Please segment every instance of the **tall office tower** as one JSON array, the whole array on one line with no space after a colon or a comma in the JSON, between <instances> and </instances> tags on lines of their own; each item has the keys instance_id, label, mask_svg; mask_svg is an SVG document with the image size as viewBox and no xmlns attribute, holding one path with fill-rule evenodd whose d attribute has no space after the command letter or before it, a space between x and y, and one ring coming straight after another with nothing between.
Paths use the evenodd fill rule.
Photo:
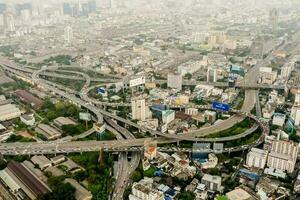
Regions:
<instances>
[{"instance_id":1,"label":"tall office tower","mask_svg":"<svg viewBox=\"0 0 300 200\"><path fill-rule=\"evenodd\" d=\"M23 3L19 4L16 4L15 8L16 10L17 15L20 16L22 10L30 10L31 13L32 9L32 4L30 3Z\"/></svg>"},{"instance_id":2,"label":"tall office tower","mask_svg":"<svg viewBox=\"0 0 300 200\"><path fill-rule=\"evenodd\" d=\"M119 8L121 5L122 0L110 0L110 8L112 9Z\"/></svg>"},{"instance_id":3,"label":"tall office tower","mask_svg":"<svg viewBox=\"0 0 300 200\"><path fill-rule=\"evenodd\" d=\"M88 6L89 12L96 12L97 9L96 2L95 0L90 0L92 1L88 1Z\"/></svg>"},{"instance_id":4,"label":"tall office tower","mask_svg":"<svg viewBox=\"0 0 300 200\"><path fill-rule=\"evenodd\" d=\"M142 99L138 98L136 99L132 99L131 103L132 111L132 119L136 120L140 120L144 121L146 118L146 103L145 99Z\"/></svg>"},{"instance_id":5,"label":"tall office tower","mask_svg":"<svg viewBox=\"0 0 300 200\"><path fill-rule=\"evenodd\" d=\"M210 68L212 67L208 68L207 73L207 82L212 82L210 81L214 82L217 82L217 69L215 68Z\"/></svg>"},{"instance_id":6,"label":"tall office tower","mask_svg":"<svg viewBox=\"0 0 300 200\"><path fill-rule=\"evenodd\" d=\"M167 81L167 86L170 88L176 89L177 91L181 91L182 89L182 75L180 74L170 74L172 73L168 74Z\"/></svg>"},{"instance_id":7,"label":"tall office tower","mask_svg":"<svg viewBox=\"0 0 300 200\"><path fill-rule=\"evenodd\" d=\"M30 22L31 16L31 11L27 9L23 9L25 10L21 10L20 15L23 22Z\"/></svg>"},{"instance_id":8,"label":"tall office tower","mask_svg":"<svg viewBox=\"0 0 300 200\"><path fill-rule=\"evenodd\" d=\"M63 14L66 15L72 15L72 9L70 3L63 3L62 7L63 5Z\"/></svg>"},{"instance_id":9,"label":"tall office tower","mask_svg":"<svg viewBox=\"0 0 300 200\"><path fill-rule=\"evenodd\" d=\"M0 3L0 14L3 14L6 10L7 7L5 3Z\"/></svg>"},{"instance_id":10,"label":"tall office tower","mask_svg":"<svg viewBox=\"0 0 300 200\"><path fill-rule=\"evenodd\" d=\"M267 166L271 168L279 170L286 171L291 174L294 170L297 158L298 152L298 146L292 142L282 141L273 141L272 145L271 150L268 157Z\"/></svg>"},{"instance_id":11,"label":"tall office tower","mask_svg":"<svg viewBox=\"0 0 300 200\"><path fill-rule=\"evenodd\" d=\"M73 38L73 31L72 27L68 26L66 28L65 26L64 33L64 38L67 43L71 43L71 42Z\"/></svg>"},{"instance_id":12,"label":"tall office tower","mask_svg":"<svg viewBox=\"0 0 300 200\"><path fill-rule=\"evenodd\" d=\"M7 12L5 13L4 14L4 28L6 31L11 32L15 31L15 24L14 17L12 13Z\"/></svg>"},{"instance_id":13,"label":"tall office tower","mask_svg":"<svg viewBox=\"0 0 300 200\"><path fill-rule=\"evenodd\" d=\"M278 24L279 13L277 9L274 8L270 10L269 15L269 21L270 25L274 31L275 29L276 31Z\"/></svg>"},{"instance_id":14,"label":"tall office tower","mask_svg":"<svg viewBox=\"0 0 300 200\"><path fill-rule=\"evenodd\" d=\"M4 25L4 15L2 14L0 14L0 26L3 27Z\"/></svg>"}]
</instances>

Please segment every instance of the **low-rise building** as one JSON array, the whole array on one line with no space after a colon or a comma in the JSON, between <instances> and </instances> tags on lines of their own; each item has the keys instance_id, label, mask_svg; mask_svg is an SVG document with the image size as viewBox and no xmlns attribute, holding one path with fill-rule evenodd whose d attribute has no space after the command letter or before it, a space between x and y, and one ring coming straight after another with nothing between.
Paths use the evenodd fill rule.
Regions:
<instances>
[{"instance_id":1,"label":"low-rise building","mask_svg":"<svg viewBox=\"0 0 300 200\"><path fill-rule=\"evenodd\" d=\"M204 114L206 121L211 122L209 123L214 123L216 121L217 115L215 111L206 110Z\"/></svg>"},{"instance_id":2,"label":"low-rise building","mask_svg":"<svg viewBox=\"0 0 300 200\"><path fill-rule=\"evenodd\" d=\"M247 192L244 190L240 188L237 188L233 190L227 193L226 192L226 197L230 200L253 200L257 199L255 198Z\"/></svg>"},{"instance_id":3,"label":"low-rise building","mask_svg":"<svg viewBox=\"0 0 300 200\"><path fill-rule=\"evenodd\" d=\"M196 108L186 108L185 110L185 114L189 115L194 116L198 115L198 109Z\"/></svg>"},{"instance_id":4,"label":"low-rise building","mask_svg":"<svg viewBox=\"0 0 300 200\"><path fill-rule=\"evenodd\" d=\"M273 116L272 124L278 126L283 127L284 123L285 125L286 116L285 114L279 113L275 113Z\"/></svg>"},{"instance_id":5,"label":"low-rise building","mask_svg":"<svg viewBox=\"0 0 300 200\"><path fill-rule=\"evenodd\" d=\"M40 99L36 97L27 91L25 90L16 90L15 92L16 96L17 96L23 101L31 105L32 107L36 109L40 108L43 104L43 101Z\"/></svg>"},{"instance_id":6,"label":"low-rise building","mask_svg":"<svg viewBox=\"0 0 300 200\"><path fill-rule=\"evenodd\" d=\"M67 158L63 155L59 155L57 156L56 156L50 159L53 164L56 165L65 161L66 159Z\"/></svg>"},{"instance_id":7,"label":"low-rise building","mask_svg":"<svg viewBox=\"0 0 300 200\"><path fill-rule=\"evenodd\" d=\"M65 125L76 125L76 122L75 122L69 118L65 117L59 117L53 120L53 121L56 126L61 127Z\"/></svg>"},{"instance_id":8,"label":"low-rise building","mask_svg":"<svg viewBox=\"0 0 300 200\"><path fill-rule=\"evenodd\" d=\"M34 114L23 114L25 115L21 115L20 118L21 121L28 126L33 126L35 123L35 119Z\"/></svg>"},{"instance_id":9,"label":"low-rise building","mask_svg":"<svg viewBox=\"0 0 300 200\"><path fill-rule=\"evenodd\" d=\"M37 156L33 156L31 159L31 160L34 164L38 165L41 170L45 170L44 169L51 166L52 164L50 160L46 157L42 155L35 155Z\"/></svg>"},{"instance_id":10,"label":"low-rise building","mask_svg":"<svg viewBox=\"0 0 300 200\"><path fill-rule=\"evenodd\" d=\"M21 189L26 196L31 199L37 199L37 198L42 196L47 193L50 192L50 188L25 167L19 163L14 161L10 161L5 169L5 170L10 177L19 185Z\"/></svg>"},{"instance_id":11,"label":"low-rise building","mask_svg":"<svg viewBox=\"0 0 300 200\"><path fill-rule=\"evenodd\" d=\"M83 168L72 160L68 158L66 161L60 164L61 165L65 166L67 168L66 170L72 173L73 173L83 170Z\"/></svg>"},{"instance_id":12,"label":"low-rise building","mask_svg":"<svg viewBox=\"0 0 300 200\"><path fill-rule=\"evenodd\" d=\"M75 196L76 200L91 200L93 196L92 193L79 184L76 180L68 178L64 180L66 181L65 182L70 184L74 187L76 191L75 192Z\"/></svg>"},{"instance_id":13,"label":"low-rise building","mask_svg":"<svg viewBox=\"0 0 300 200\"><path fill-rule=\"evenodd\" d=\"M51 126L44 124L39 124L35 129L35 131L43 135L46 139L51 140L59 138L61 135L61 134L58 130Z\"/></svg>"},{"instance_id":14,"label":"low-rise building","mask_svg":"<svg viewBox=\"0 0 300 200\"><path fill-rule=\"evenodd\" d=\"M20 117L22 113L21 113L20 109L15 106L17 105L11 104L4 104L6 105L1 105L0 108L0 122L2 121L6 121Z\"/></svg>"},{"instance_id":15,"label":"low-rise building","mask_svg":"<svg viewBox=\"0 0 300 200\"><path fill-rule=\"evenodd\" d=\"M137 183L133 183L132 190L132 195L128 198L131 199L136 199L136 198L144 200L164 200L164 196L163 192L159 191L153 187L153 179L147 178L145 178L143 179Z\"/></svg>"}]
</instances>

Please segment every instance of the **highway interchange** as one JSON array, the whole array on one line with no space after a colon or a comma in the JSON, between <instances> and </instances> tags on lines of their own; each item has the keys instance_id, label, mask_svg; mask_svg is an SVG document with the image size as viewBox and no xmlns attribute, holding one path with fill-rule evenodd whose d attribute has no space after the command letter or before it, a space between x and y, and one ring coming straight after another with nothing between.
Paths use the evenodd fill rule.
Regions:
<instances>
[{"instance_id":1,"label":"highway interchange","mask_svg":"<svg viewBox=\"0 0 300 200\"><path fill-rule=\"evenodd\" d=\"M245 88L245 99L241 110L232 110L229 112L237 113L220 124L192 131L185 135L174 135L166 134L139 126L131 121L112 114L104 109L103 106L131 106L127 103L121 104L104 103L89 97L88 92L98 86L125 80L120 77L115 77L99 79L93 79L85 73L76 71L62 70L58 68L50 68L44 67L40 70L36 70L26 67L20 66L10 61L1 58L0 63L3 69L10 73L28 81L40 88L62 97L88 110L93 113L98 123L102 123L106 124L106 128L116 136L117 140L109 141L74 141L74 140L85 137L96 131L93 129L73 138L63 138L55 141L31 143L0 143L0 152L4 155L16 155L25 154L29 155L40 154L53 154L79 152L100 151L100 150L120 152L119 157L118 181L116 183L113 199L120 199L123 194L130 175L137 168L145 143L150 141L158 144L173 143L179 141L212 142L212 143L229 141L239 139L251 134L260 127L262 131L261 137L254 143L238 147L229 148L225 148L224 152L242 151L260 144L264 141L264 137L269 133L269 126L260 120L261 112L258 96L259 92L257 89L264 88L283 89L288 86L274 86L258 85L257 83L259 68L267 65L273 56L271 52L267 57L259 62L246 73L245 79L246 85L237 85ZM245 117L251 118L256 124L242 134L223 138L202 138L205 136L230 128L235 124L242 121ZM52 83L41 78L44 76L80 80L84 80L85 84L80 92L80 99L75 91L69 90L57 84ZM118 121L134 127L141 131L149 133L154 137L137 139L126 129L117 124ZM191 152L191 149L187 149L176 147L165 148L160 146L159 151L171 152L176 151ZM188 85L201 84L200 82L185 82L183 83ZM91 81L103 83L95 86L90 86ZM210 107L204 106L194 106L199 109L211 109ZM127 152L132 152L132 158L128 162ZM256 110L257 116L250 113L256 105ZM226 84L217 83L219 87L226 87ZM282 49L285 45L281 45L275 49ZM163 81L157 81L157 83L163 83Z\"/></svg>"}]
</instances>

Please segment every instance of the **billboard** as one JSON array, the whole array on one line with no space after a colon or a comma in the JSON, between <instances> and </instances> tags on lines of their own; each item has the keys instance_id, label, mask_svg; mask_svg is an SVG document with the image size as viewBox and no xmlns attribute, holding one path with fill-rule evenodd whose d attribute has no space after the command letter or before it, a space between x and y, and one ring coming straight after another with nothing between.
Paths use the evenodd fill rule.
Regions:
<instances>
[{"instance_id":1,"label":"billboard","mask_svg":"<svg viewBox=\"0 0 300 200\"><path fill-rule=\"evenodd\" d=\"M131 86L129 87L134 87L140 85L145 84L146 80L147 79L143 76L144 77L140 77L135 79L130 80L129 85Z\"/></svg>"},{"instance_id":2,"label":"billboard","mask_svg":"<svg viewBox=\"0 0 300 200\"><path fill-rule=\"evenodd\" d=\"M79 118L80 120L89 121L91 120L91 116L90 113L80 112L79 114Z\"/></svg>"},{"instance_id":3,"label":"billboard","mask_svg":"<svg viewBox=\"0 0 300 200\"><path fill-rule=\"evenodd\" d=\"M219 110L223 112L228 112L229 110L230 109L228 104L225 104L215 101L212 103L212 108L216 110Z\"/></svg>"}]
</instances>

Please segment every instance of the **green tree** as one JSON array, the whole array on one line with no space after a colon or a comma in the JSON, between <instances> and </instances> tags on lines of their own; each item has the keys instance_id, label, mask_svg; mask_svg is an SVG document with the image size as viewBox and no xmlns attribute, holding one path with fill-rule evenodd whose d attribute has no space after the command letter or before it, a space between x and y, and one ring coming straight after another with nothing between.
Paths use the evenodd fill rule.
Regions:
<instances>
[{"instance_id":1,"label":"green tree","mask_svg":"<svg viewBox=\"0 0 300 200\"><path fill-rule=\"evenodd\" d=\"M132 178L133 182L137 182L141 180L142 179L142 175L140 171L135 170L132 175Z\"/></svg>"},{"instance_id":2,"label":"green tree","mask_svg":"<svg viewBox=\"0 0 300 200\"><path fill-rule=\"evenodd\" d=\"M178 199L179 200L195 200L195 194L191 192L183 192L179 194Z\"/></svg>"},{"instance_id":3,"label":"green tree","mask_svg":"<svg viewBox=\"0 0 300 200\"><path fill-rule=\"evenodd\" d=\"M53 192L48 193L43 196L38 199L40 200L75 200L75 189L71 184L67 183L58 183L52 191Z\"/></svg>"}]
</instances>

